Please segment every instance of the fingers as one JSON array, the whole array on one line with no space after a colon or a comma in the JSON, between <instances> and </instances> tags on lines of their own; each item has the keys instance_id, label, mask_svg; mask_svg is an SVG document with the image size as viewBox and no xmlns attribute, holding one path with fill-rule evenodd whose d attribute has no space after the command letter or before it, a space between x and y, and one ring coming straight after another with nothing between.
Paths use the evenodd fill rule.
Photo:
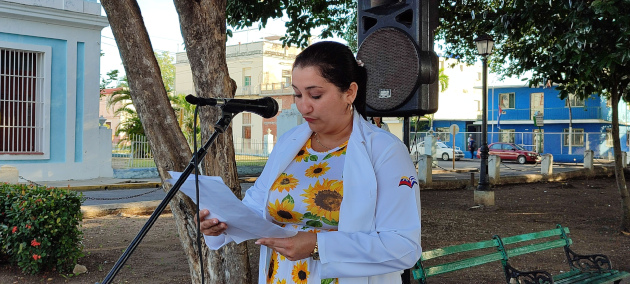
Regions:
<instances>
[{"instance_id":1,"label":"fingers","mask_svg":"<svg viewBox=\"0 0 630 284\"><path fill-rule=\"evenodd\" d=\"M196 214L194 218L195 223L200 219L201 221L199 224L200 230L204 235L217 236L223 234L227 228L227 224L219 221L217 218L205 219L211 213L206 209L204 209L199 211L199 219L198 219Z\"/></svg>"},{"instance_id":2,"label":"fingers","mask_svg":"<svg viewBox=\"0 0 630 284\"><path fill-rule=\"evenodd\" d=\"M227 228L227 224L219 221L218 219L214 218L212 219L205 220L200 223L200 231L205 235L214 236L222 235Z\"/></svg>"},{"instance_id":3,"label":"fingers","mask_svg":"<svg viewBox=\"0 0 630 284\"><path fill-rule=\"evenodd\" d=\"M314 248L317 237L315 233L298 232L298 234L290 238L263 238L256 241L256 244L264 245L276 251L288 259L292 261L303 259L309 257Z\"/></svg>"}]
</instances>

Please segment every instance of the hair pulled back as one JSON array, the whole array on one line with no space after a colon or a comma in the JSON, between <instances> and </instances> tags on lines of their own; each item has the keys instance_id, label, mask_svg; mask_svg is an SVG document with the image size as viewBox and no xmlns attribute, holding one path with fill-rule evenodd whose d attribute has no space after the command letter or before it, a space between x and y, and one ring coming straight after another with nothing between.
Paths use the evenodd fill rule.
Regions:
<instances>
[{"instance_id":1,"label":"hair pulled back","mask_svg":"<svg viewBox=\"0 0 630 284\"><path fill-rule=\"evenodd\" d=\"M293 69L298 68L317 67L321 76L328 81L344 92L348 90L353 81L358 85L357 95L352 105L365 120L366 116L366 95L367 73L365 67L359 66L351 50L345 45L337 42L329 41L321 41L313 44L306 48L297 56L293 65Z\"/></svg>"}]
</instances>

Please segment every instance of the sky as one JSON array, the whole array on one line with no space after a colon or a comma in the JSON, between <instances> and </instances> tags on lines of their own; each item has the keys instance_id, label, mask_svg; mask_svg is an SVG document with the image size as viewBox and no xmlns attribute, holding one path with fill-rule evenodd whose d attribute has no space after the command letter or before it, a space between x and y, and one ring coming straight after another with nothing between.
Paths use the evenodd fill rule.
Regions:
<instances>
[{"instance_id":1,"label":"sky","mask_svg":"<svg viewBox=\"0 0 630 284\"><path fill-rule=\"evenodd\" d=\"M184 47L179 24L178 16L172 0L137 0L140 7L144 22L150 37L153 48L156 52L169 51L175 58L175 53L184 51ZM102 78L110 71L117 69L122 76L125 72L117 49L115 40L110 27L105 27L101 33L101 48L104 55L101 59L100 73ZM233 37L228 39L228 45L257 41L261 40L264 37L276 35L280 36L284 34L285 29L283 20L268 21L267 28L260 31L255 27L240 31L234 31ZM491 85L497 83L501 85L508 84L516 85L524 83L517 79L509 78L502 81L497 79L495 74L489 74L488 83ZM341 39L332 39L335 40L345 42ZM101 15L106 15L103 9ZM315 30L314 35L319 34Z\"/></svg>"},{"instance_id":2,"label":"sky","mask_svg":"<svg viewBox=\"0 0 630 284\"><path fill-rule=\"evenodd\" d=\"M158 52L167 51L171 52L174 58L176 53L185 51L181 34L178 17L172 0L137 0L140 7L144 22L148 32L154 51ZM106 76L107 72L118 69L120 74L124 74L124 68L122 64L115 40L110 27L105 27L101 33L101 48L104 55L101 59L100 73L102 77ZM275 35L283 35L285 29L283 20L277 20L273 21L269 21L266 28L262 31L258 31L257 27L241 31L234 31L234 36L228 39L228 45L256 41L260 40L264 37ZM107 14L102 9L102 16Z\"/></svg>"}]
</instances>

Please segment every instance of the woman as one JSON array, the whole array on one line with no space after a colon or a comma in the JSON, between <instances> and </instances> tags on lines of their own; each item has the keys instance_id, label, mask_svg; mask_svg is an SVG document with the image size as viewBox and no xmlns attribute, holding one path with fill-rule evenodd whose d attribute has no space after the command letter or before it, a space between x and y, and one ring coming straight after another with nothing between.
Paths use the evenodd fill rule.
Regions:
<instances>
[{"instance_id":1,"label":"woman","mask_svg":"<svg viewBox=\"0 0 630 284\"><path fill-rule=\"evenodd\" d=\"M365 120L365 90L367 73L364 67L358 65L351 52L345 45L334 42L322 42L311 45L298 55L294 63L292 83L297 107L307 123L297 126L283 135L274 148L283 150L272 152L265 168L253 187L247 190L243 203L267 219L298 232L293 238L263 238L255 242L261 245L259 283L401 283L401 271L412 266L420 258L420 208L419 190L415 177L415 170L405 146L393 135L379 129ZM208 210L200 210L201 230L206 235L206 243L215 250L231 240L223 232L229 225L214 219L203 220L209 214Z\"/></svg>"}]
</instances>

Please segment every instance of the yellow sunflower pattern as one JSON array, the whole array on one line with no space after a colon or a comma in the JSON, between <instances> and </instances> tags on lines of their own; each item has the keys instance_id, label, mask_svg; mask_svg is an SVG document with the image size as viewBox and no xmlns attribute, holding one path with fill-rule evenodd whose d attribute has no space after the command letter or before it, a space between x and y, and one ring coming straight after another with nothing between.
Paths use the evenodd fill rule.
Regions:
<instances>
[{"instance_id":1,"label":"yellow sunflower pattern","mask_svg":"<svg viewBox=\"0 0 630 284\"><path fill-rule=\"evenodd\" d=\"M277 199L274 204L269 204L268 208L269 212L273 219L279 223L296 223L300 222L302 218L302 214L297 212L293 211L294 207L294 200L291 195L287 195L280 203Z\"/></svg>"},{"instance_id":2,"label":"yellow sunflower pattern","mask_svg":"<svg viewBox=\"0 0 630 284\"><path fill-rule=\"evenodd\" d=\"M308 265L306 261L298 261L294 266L292 270L292 279L294 283L299 284L307 284L308 277L310 273L308 269Z\"/></svg>"},{"instance_id":3,"label":"yellow sunflower pattern","mask_svg":"<svg viewBox=\"0 0 630 284\"><path fill-rule=\"evenodd\" d=\"M278 264L278 253L274 251L272 251L267 275L267 283L269 284L273 284L273 281L277 272Z\"/></svg>"},{"instance_id":4,"label":"yellow sunflower pattern","mask_svg":"<svg viewBox=\"0 0 630 284\"><path fill-rule=\"evenodd\" d=\"M343 186L342 175L348 141L327 152L318 152L312 149L310 138L301 149L291 163L277 178L270 189L267 206L267 218L284 227L298 231L303 231L315 233L323 233L337 230L339 222L339 213L343 197ZM319 279L319 273L320 261L315 261L310 258L295 261L291 261L273 250L268 261L267 282L272 284L303 283L331 284L338 283L338 279Z\"/></svg>"},{"instance_id":5,"label":"yellow sunflower pattern","mask_svg":"<svg viewBox=\"0 0 630 284\"><path fill-rule=\"evenodd\" d=\"M282 173L276 180L273 185L272 184L271 190L276 190L282 192L283 190L285 191L289 191L293 189L299 184L298 180L291 175L290 174Z\"/></svg>"}]
</instances>

